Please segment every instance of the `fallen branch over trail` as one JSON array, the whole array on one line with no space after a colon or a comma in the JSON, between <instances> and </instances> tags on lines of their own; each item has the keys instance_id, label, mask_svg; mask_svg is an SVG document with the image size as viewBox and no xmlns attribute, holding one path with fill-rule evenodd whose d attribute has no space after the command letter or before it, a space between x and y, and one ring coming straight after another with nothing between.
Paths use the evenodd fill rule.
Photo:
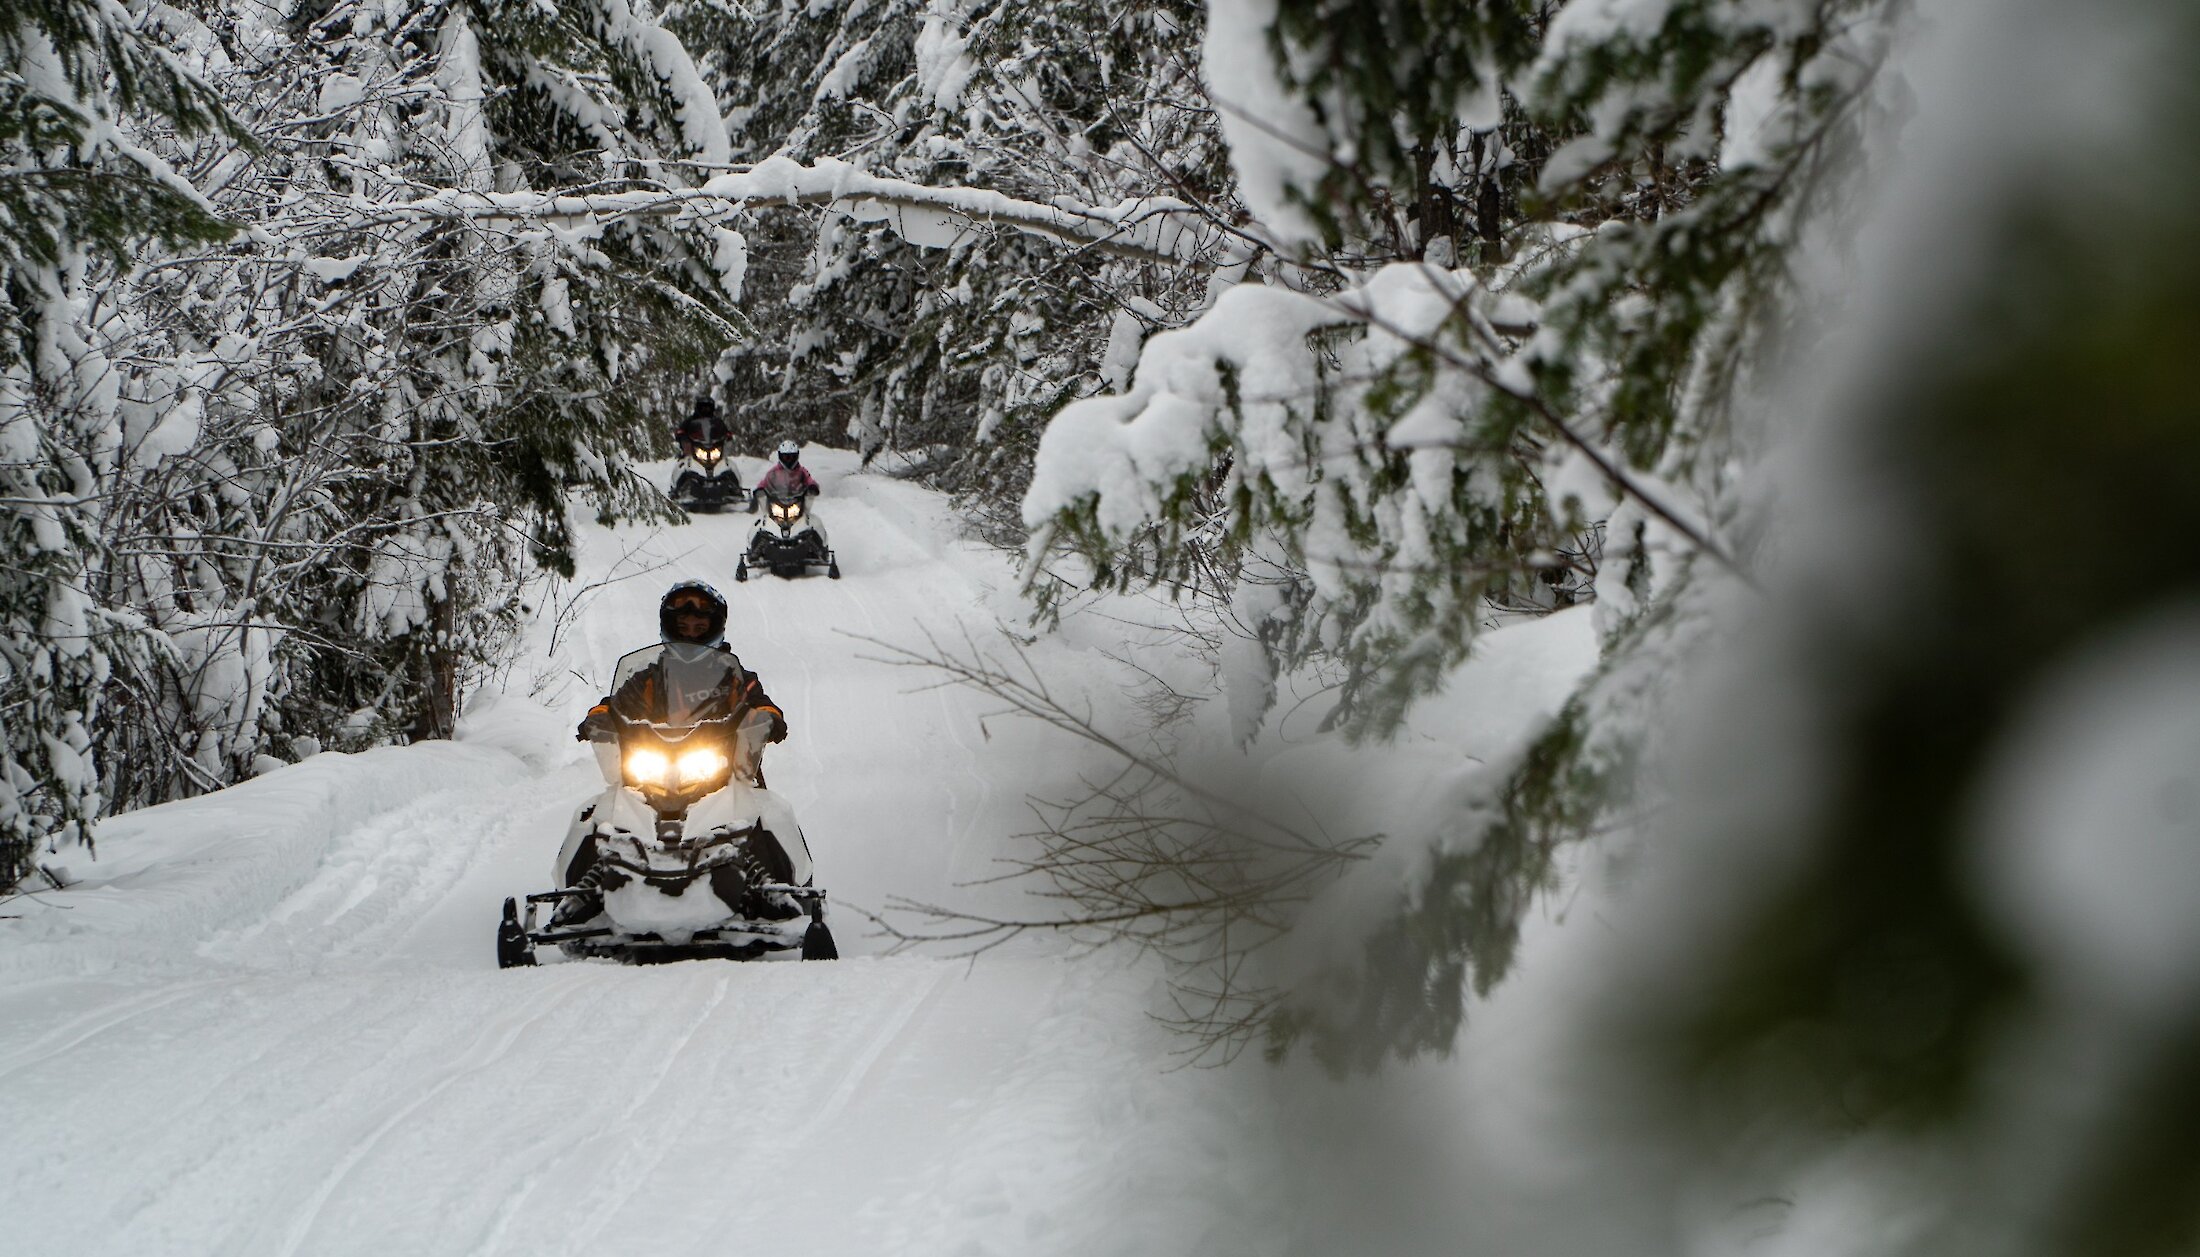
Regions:
<instances>
[{"instance_id":1,"label":"fallen branch over trail","mask_svg":"<svg viewBox=\"0 0 2200 1257\"><path fill-rule=\"evenodd\" d=\"M480 224L544 223L565 226L643 216L682 215L707 219L745 214L772 207L839 206L861 221L889 221L898 234L918 245L947 248L990 226L1006 227L1117 256L1162 264L1224 264L1249 252L1242 240L1231 240L1207 211L1171 197L1129 199L1110 207L1026 201L988 190L963 187L940 188L874 175L839 160L823 157L810 166L777 156L745 170L720 174L693 188L658 187L596 193L502 193L450 190L406 202L360 200L356 207L369 222L392 223L424 219L458 219Z\"/></svg>"}]
</instances>

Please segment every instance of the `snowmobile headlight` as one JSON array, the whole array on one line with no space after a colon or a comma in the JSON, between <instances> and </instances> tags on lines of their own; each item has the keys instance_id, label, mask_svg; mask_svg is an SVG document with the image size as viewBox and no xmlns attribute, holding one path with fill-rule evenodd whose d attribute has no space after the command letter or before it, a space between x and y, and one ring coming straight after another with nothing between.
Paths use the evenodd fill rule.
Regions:
<instances>
[{"instance_id":1,"label":"snowmobile headlight","mask_svg":"<svg viewBox=\"0 0 2200 1257\"><path fill-rule=\"evenodd\" d=\"M664 752L651 748L642 748L629 753L624 762L625 775L630 783L640 785L664 785L672 767L669 758Z\"/></svg>"},{"instance_id":2,"label":"snowmobile headlight","mask_svg":"<svg viewBox=\"0 0 2200 1257\"><path fill-rule=\"evenodd\" d=\"M679 756L676 767L679 784L684 788L707 782L727 772L729 765L727 757L716 748L696 748L684 752Z\"/></svg>"},{"instance_id":3,"label":"snowmobile headlight","mask_svg":"<svg viewBox=\"0 0 2200 1257\"><path fill-rule=\"evenodd\" d=\"M699 460L707 464L714 464L721 460L722 454L721 449L710 447L703 447L696 452Z\"/></svg>"},{"instance_id":4,"label":"snowmobile headlight","mask_svg":"<svg viewBox=\"0 0 2200 1257\"><path fill-rule=\"evenodd\" d=\"M782 522L792 522L800 518L802 511L800 502L789 502L783 503L775 502L770 505L770 512L773 519Z\"/></svg>"}]
</instances>

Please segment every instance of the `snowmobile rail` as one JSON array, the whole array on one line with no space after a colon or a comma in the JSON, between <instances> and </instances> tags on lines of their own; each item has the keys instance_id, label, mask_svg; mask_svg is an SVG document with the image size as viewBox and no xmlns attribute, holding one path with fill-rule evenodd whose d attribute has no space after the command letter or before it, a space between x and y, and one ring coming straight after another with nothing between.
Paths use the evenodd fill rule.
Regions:
<instances>
[{"instance_id":1,"label":"snowmobile rail","mask_svg":"<svg viewBox=\"0 0 2200 1257\"><path fill-rule=\"evenodd\" d=\"M719 941L731 936L793 938L808 927L785 922L748 921L738 924L732 924L693 931L692 939L698 941ZM531 945L549 945L595 938L619 936L619 932L609 928L594 928L574 931L545 931L528 933L526 937ZM661 945L649 941L637 940L639 946Z\"/></svg>"},{"instance_id":2,"label":"snowmobile rail","mask_svg":"<svg viewBox=\"0 0 2200 1257\"><path fill-rule=\"evenodd\" d=\"M531 944L553 944L590 938L611 936L616 932L608 928L597 928L577 931L528 933L526 937Z\"/></svg>"},{"instance_id":3,"label":"snowmobile rail","mask_svg":"<svg viewBox=\"0 0 2200 1257\"><path fill-rule=\"evenodd\" d=\"M546 892L532 893L525 896L525 902L531 905L537 903L557 901L569 897L584 893L581 887L558 889Z\"/></svg>"}]
</instances>

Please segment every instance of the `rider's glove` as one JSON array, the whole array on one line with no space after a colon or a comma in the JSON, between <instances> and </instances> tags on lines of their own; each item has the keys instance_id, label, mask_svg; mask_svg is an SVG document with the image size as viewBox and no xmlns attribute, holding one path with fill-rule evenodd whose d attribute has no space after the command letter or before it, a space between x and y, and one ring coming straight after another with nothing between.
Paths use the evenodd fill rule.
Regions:
<instances>
[{"instance_id":1,"label":"rider's glove","mask_svg":"<svg viewBox=\"0 0 2200 1257\"><path fill-rule=\"evenodd\" d=\"M772 725L767 741L775 744L783 741L787 735L787 724L783 717L774 714Z\"/></svg>"},{"instance_id":2,"label":"rider's glove","mask_svg":"<svg viewBox=\"0 0 2200 1257\"><path fill-rule=\"evenodd\" d=\"M577 726L576 740L584 742L591 741L610 732L611 726L606 709L599 706L591 710Z\"/></svg>"}]
</instances>

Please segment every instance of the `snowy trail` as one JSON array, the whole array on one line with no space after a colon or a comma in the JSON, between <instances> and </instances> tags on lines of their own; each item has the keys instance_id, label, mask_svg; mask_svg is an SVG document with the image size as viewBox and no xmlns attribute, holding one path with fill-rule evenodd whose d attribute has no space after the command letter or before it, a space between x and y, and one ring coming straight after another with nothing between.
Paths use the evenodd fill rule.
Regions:
<instances>
[{"instance_id":1,"label":"snowy trail","mask_svg":"<svg viewBox=\"0 0 2200 1257\"><path fill-rule=\"evenodd\" d=\"M793 1244L807 1254L1278 1252L1266 1175L1217 1151L1261 1147L1259 1101L1226 1073L1169 1070L1168 1041L1144 1018L1152 972L1025 947L980 962L879 950L852 906L953 895L1021 824L1025 796L1075 776L1072 748L1034 736L969 736L986 702L877 661L852 634L908 644L987 633L1014 609L1005 565L956 534L937 498L826 452L817 467L846 580L731 580L749 517L704 518L680 529L586 533L581 585L610 577L622 555L642 574L600 589L565 626L542 622L502 693L474 703L458 743L319 757L220 794L115 819L75 889L31 902L0 928L0 1200L10 1251L31 1254L712 1254ZM621 652L654 639L655 592L685 575L712 580L733 602L732 643L787 710L795 735L768 760L772 781L801 814L848 958L836 964L561 965L499 973L489 943L501 898L541 887L570 809L601 787L570 726Z\"/></svg>"}]
</instances>

